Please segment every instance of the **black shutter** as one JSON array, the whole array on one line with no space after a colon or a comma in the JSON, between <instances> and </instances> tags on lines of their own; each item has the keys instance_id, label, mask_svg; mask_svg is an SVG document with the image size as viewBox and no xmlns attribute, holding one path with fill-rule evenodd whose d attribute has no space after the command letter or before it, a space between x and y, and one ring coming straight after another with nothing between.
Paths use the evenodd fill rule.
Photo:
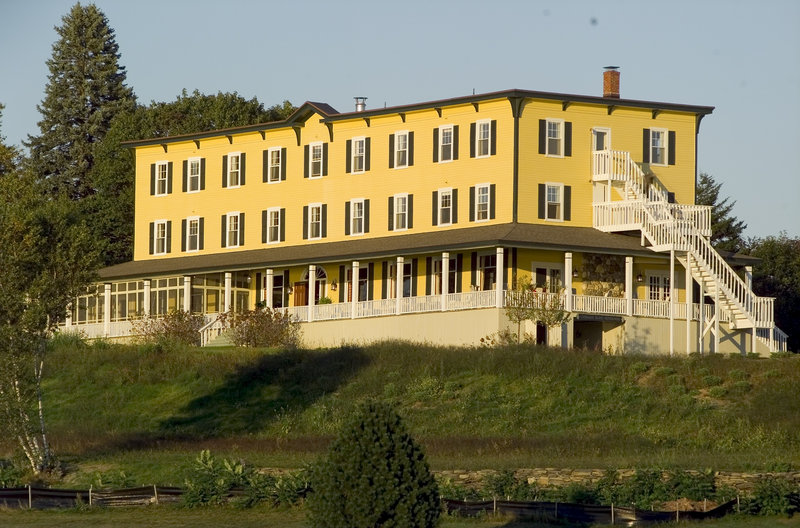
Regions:
<instances>
[{"instance_id":1,"label":"black shutter","mask_svg":"<svg viewBox=\"0 0 800 528\"><path fill-rule=\"evenodd\" d=\"M168 162L167 186L167 194L171 194L173 189L173 162Z\"/></svg>"},{"instance_id":2,"label":"black shutter","mask_svg":"<svg viewBox=\"0 0 800 528\"><path fill-rule=\"evenodd\" d=\"M222 187L226 189L228 181L227 178L227 165L228 157L229 156L225 155L222 158Z\"/></svg>"},{"instance_id":3,"label":"black shutter","mask_svg":"<svg viewBox=\"0 0 800 528\"><path fill-rule=\"evenodd\" d=\"M262 153L263 160L262 169L262 182L268 182L269 162L269 150L263 150Z\"/></svg>"},{"instance_id":4,"label":"black shutter","mask_svg":"<svg viewBox=\"0 0 800 528\"><path fill-rule=\"evenodd\" d=\"M281 148L281 155L280 153L281 158L280 160L281 164L280 177L281 181L285 181L286 179L287 152L287 148Z\"/></svg>"},{"instance_id":5,"label":"black shutter","mask_svg":"<svg viewBox=\"0 0 800 528\"><path fill-rule=\"evenodd\" d=\"M471 252L471 268L470 283L471 287L473 286L477 286L477 271L478 261L477 252Z\"/></svg>"},{"instance_id":6,"label":"black shutter","mask_svg":"<svg viewBox=\"0 0 800 528\"><path fill-rule=\"evenodd\" d=\"M181 252L185 252L186 250L186 244L187 224L187 220L182 218L181 223Z\"/></svg>"},{"instance_id":7,"label":"black shutter","mask_svg":"<svg viewBox=\"0 0 800 528\"><path fill-rule=\"evenodd\" d=\"M382 270L381 279L381 299L387 299L388 279L388 261L383 261L381 266Z\"/></svg>"},{"instance_id":8,"label":"black shutter","mask_svg":"<svg viewBox=\"0 0 800 528\"><path fill-rule=\"evenodd\" d=\"M456 224L458 220L458 214L457 216L458 208L458 189L454 188L452 191L451 208L451 220L453 224Z\"/></svg>"},{"instance_id":9,"label":"black shutter","mask_svg":"<svg viewBox=\"0 0 800 528\"><path fill-rule=\"evenodd\" d=\"M431 295L431 280L433 271L432 264L432 257L428 256L426 259L426 296Z\"/></svg>"},{"instance_id":10,"label":"black shutter","mask_svg":"<svg viewBox=\"0 0 800 528\"><path fill-rule=\"evenodd\" d=\"M187 183L188 179L188 162L189 161L185 160L182 163L182 192L186 192L188 187Z\"/></svg>"},{"instance_id":11,"label":"black shutter","mask_svg":"<svg viewBox=\"0 0 800 528\"><path fill-rule=\"evenodd\" d=\"M539 140L538 144L539 154L546 154L546 148L547 132L546 119L539 119Z\"/></svg>"},{"instance_id":12,"label":"black shutter","mask_svg":"<svg viewBox=\"0 0 800 528\"><path fill-rule=\"evenodd\" d=\"M389 169L394 168L395 160L395 135L390 133L389 138Z\"/></svg>"},{"instance_id":13,"label":"black shutter","mask_svg":"<svg viewBox=\"0 0 800 528\"><path fill-rule=\"evenodd\" d=\"M413 194L409 194L407 200L407 228L409 229L413 228Z\"/></svg>"},{"instance_id":14,"label":"black shutter","mask_svg":"<svg viewBox=\"0 0 800 528\"><path fill-rule=\"evenodd\" d=\"M303 210L303 239L308 239L308 219L309 207L304 205Z\"/></svg>"},{"instance_id":15,"label":"black shutter","mask_svg":"<svg viewBox=\"0 0 800 528\"><path fill-rule=\"evenodd\" d=\"M200 190L204 190L205 188L205 180L206 162L205 158L201 158L200 163Z\"/></svg>"},{"instance_id":16,"label":"black shutter","mask_svg":"<svg viewBox=\"0 0 800 528\"><path fill-rule=\"evenodd\" d=\"M321 237L326 239L327 235L327 204L322 204L321 209Z\"/></svg>"},{"instance_id":17,"label":"black shutter","mask_svg":"<svg viewBox=\"0 0 800 528\"><path fill-rule=\"evenodd\" d=\"M352 161L351 163L352 151L352 140L348 139L346 142L346 173L351 173Z\"/></svg>"},{"instance_id":18,"label":"black shutter","mask_svg":"<svg viewBox=\"0 0 800 528\"><path fill-rule=\"evenodd\" d=\"M345 236L350 235L350 201L346 201L345 204L345 213L344 217L345 221Z\"/></svg>"},{"instance_id":19,"label":"black shutter","mask_svg":"<svg viewBox=\"0 0 800 528\"><path fill-rule=\"evenodd\" d=\"M323 146L322 163L322 175L325 176L328 174L328 143L323 143L322 148Z\"/></svg>"},{"instance_id":20,"label":"black shutter","mask_svg":"<svg viewBox=\"0 0 800 528\"><path fill-rule=\"evenodd\" d=\"M438 223L438 191L432 191L432 225L437 227Z\"/></svg>"},{"instance_id":21,"label":"black shutter","mask_svg":"<svg viewBox=\"0 0 800 528\"><path fill-rule=\"evenodd\" d=\"M650 129L646 128L643 131L643 154L642 159L643 163L650 163Z\"/></svg>"},{"instance_id":22,"label":"black shutter","mask_svg":"<svg viewBox=\"0 0 800 528\"><path fill-rule=\"evenodd\" d=\"M413 258L411 264L411 296L416 298L417 294L417 290L418 264L418 258Z\"/></svg>"},{"instance_id":23,"label":"black shutter","mask_svg":"<svg viewBox=\"0 0 800 528\"><path fill-rule=\"evenodd\" d=\"M456 293L462 293L462 281L463 259L463 254L459 253L456 257Z\"/></svg>"},{"instance_id":24,"label":"black shutter","mask_svg":"<svg viewBox=\"0 0 800 528\"><path fill-rule=\"evenodd\" d=\"M370 205L370 200L365 198L364 203L364 218L363 223L364 229L364 233L369 233L369 227Z\"/></svg>"},{"instance_id":25,"label":"black shutter","mask_svg":"<svg viewBox=\"0 0 800 528\"><path fill-rule=\"evenodd\" d=\"M239 183L241 186L245 186L246 170L246 155L244 152L240 154L240 173L239 177L240 179Z\"/></svg>"},{"instance_id":26,"label":"black shutter","mask_svg":"<svg viewBox=\"0 0 800 528\"><path fill-rule=\"evenodd\" d=\"M222 215L221 218L221 247L223 248L227 247L227 239L226 235L227 221L227 215Z\"/></svg>"},{"instance_id":27,"label":"black shutter","mask_svg":"<svg viewBox=\"0 0 800 528\"><path fill-rule=\"evenodd\" d=\"M476 154L476 123L470 123L470 158L474 158Z\"/></svg>"},{"instance_id":28,"label":"black shutter","mask_svg":"<svg viewBox=\"0 0 800 528\"><path fill-rule=\"evenodd\" d=\"M365 140L365 148L364 171L370 171L370 165L371 143L371 138L367 137Z\"/></svg>"},{"instance_id":29,"label":"black shutter","mask_svg":"<svg viewBox=\"0 0 800 528\"><path fill-rule=\"evenodd\" d=\"M262 210L262 243L267 243L268 239L268 210Z\"/></svg>"},{"instance_id":30,"label":"black shutter","mask_svg":"<svg viewBox=\"0 0 800 528\"><path fill-rule=\"evenodd\" d=\"M304 178L309 178L309 168L310 158L309 145L305 145L304 148Z\"/></svg>"},{"instance_id":31,"label":"black shutter","mask_svg":"<svg viewBox=\"0 0 800 528\"><path fill-rule=\"evenodd\" d=\"M368 280L367 284L368 288L367 295L367 300L371 301L374 297L374 263L370 262L368 265Z\"/></svg>"},{"instance_id":32,"label":"black shutter","mask_svg":"<svg viewBox=\"0 0 800 528\"><path fill-rule=\"evenodd\" d=\"M155 234L155 223L150 221L149 226L149 255L153 255L155 251L155 242L154 238Z\"/></svg>"},{"instance_id":33,"label":"black shutter","mask_svg":"<svg viewBox=\"0 0 800 528\"><path fill-rule=\"evenodd\" d=\"M475 187L473 186L469 188L469 221L474 223L475 219Z\"/></svg>"},{"instance_id":34,"label":"black shutter","mask_svg":"<svg viewBox=\"0 0 800 528\"><path fill-rule=\"evenodd\" d=\"M150 190L150 195L155 195L156 187L156 164L151 164Z\"/></svg>"},{"instance_id":35,"label":"black shutter","mask_svg":"<svg viewBox=\"0 0 800 528\"><path fill-rule=\"evenodd\" d=\"M668 165L675 165L676 157L675 147L676 139L676 135L675 131L668 131Z\"/></svg>"},{"instance_id":36,"label":"black shutter","mask_svg":"<svg viewBox=\"0 0 800 528\"><path fill-rule=\"evenodd\" d=\"M496 207L495 208L496 199L495 201L496 188L496 184L490 184L489 209L489 219L495 219Z\"/></svg>"},{"instance_id":37,"label":"black shutter","mask_svg":"<svg viewBox=\"0 0 800 528\"><path fill-rule=\"evenodd\" d=\"M496 119L491 121L490 144L490 151L491 155L496 155L496 143L497 123Z\"/></svg>"},{"instance_id":38,"label":"black shutter","mask_svg":"<svg viewBox=\"0 0 800 528\"><path fill-rule=\"evenodd\" d=\"M452 151L453 149L452 158L454 160L458 160L459 140L459 125L453 125L453 140Z\"/></svg>"},{"instance_id":39,"label":"black shutter","mask_svg":"<svg viewBox=\"0 0 800 528\"><path fill-rule=\"evenodd\" d=\"M339 269L339 302L342 303L345 301L344 295L346 278L345 273L345 266L340 264ZM351 293L353 289L351 285Z\"/></svg>"},{"instance_id":40,"label":"black shutter","mask_svg":"<svg viewBox=\"0 0 800 528\"><path fill-rule=\"evenodd\" d=\"M571 186L564 186L564 221L571 221Z\"/></svg>"},{"instance_id":41,"label":"black shutter","mask_svg":"<svg viewBox=\"0 0 800 528\"><path fill-rule=\"evenodd\" d=\"M571 157L572 153L572 122L564 122L564 157Z\"/></svg>"},{"instance_id":42,"label":"black shutter","mask_svg":"<svg viewBox=\"0 0 800 528\"><path fill-rule=\"evenodd\" d=\"M198 242L198 249L203 251L204 247L204 217L199 218Z\"/></svg>"},{"instance_id":43,"label":"black shutter","mask_svg":"<svg viewBox=\"0 0 800 528\"><path fill-rule=\"evenodd\" d=\"M546 184L538 184L538 219L545 219L546 213Z\"/></svg>"},{"instance_id":44,"label":"black shutter","mask_svg":"<svg viewBox=\"0 0 800 528\"><path fill-rule=\"evenodd\" d=\"M286 212L285 208L281 208L279 213L280 217L279 236L279 241L281 242L285 241L285 222Z\"/></svg>"},{"instance_id":45,"label":"black shutter","mask_svg":"<svg viewBox=\"0 0 800 528\"><path fill-rule=\"evenodd\" d=\"M414 132L410 131L408 134L408 146L407 144L408 149L407 156L408 166L413 166L414 162Z\"/></svg>"},{"instance_id":46,"label":"black shutter","mask_svg":"<svg viewBox=\"0 0 800 528\"><path fill-rule=\"evenodd\" d=\"M394 226L393 222L394 210L394 197L390 196L388 199L388 230L393 232Z\"/></svg>"},{"instance_id":47,"label":"black shutter","mask_svg":"<svg viewBox=\"0 0 800 528\"><path fill-rule=\"evenodd\" d=\"M438 127L433 129L433 162L435 163L439 161L439 131Z\"/></svg>"},{"instance_id":48,"label":"black shutter","mask_svg":"<svg viewBox=\"0 0 800 528\"><path fill-rule=\"evenodd\" d=\"M170 253L171 252L171 248L172 226L172 221L167 221L166 224L166 253Z\"/></svg>"},{"instance_id":49,"label":"black shutter","mask_svg":"<svg viewBox=\"0 0 800 528\"><path fill-rule=\"evenodd\" d=\"M238 244L239 246L243 246L245 242L245 236L244 238L245 230L245 213L239 213L239 221Z\"/></svg>"}]
</instances>

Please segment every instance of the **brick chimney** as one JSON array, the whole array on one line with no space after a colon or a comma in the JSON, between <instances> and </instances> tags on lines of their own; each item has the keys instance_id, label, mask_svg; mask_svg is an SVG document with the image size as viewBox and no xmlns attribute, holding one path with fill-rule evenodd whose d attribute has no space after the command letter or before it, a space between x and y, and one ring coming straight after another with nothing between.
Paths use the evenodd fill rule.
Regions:
<instances>
[{"instance_id":1,"label":"brick chimney","mask_svg":"<svg viewBox=\"0 0 800 528\"><path fill-rule=\"evenodd\" d=\"M618 70L619 66L606 66L603 75L603 98L611 98L620 99L620 91L619 87L620 83L620 73Z\"/></svg>"}]
</instances>

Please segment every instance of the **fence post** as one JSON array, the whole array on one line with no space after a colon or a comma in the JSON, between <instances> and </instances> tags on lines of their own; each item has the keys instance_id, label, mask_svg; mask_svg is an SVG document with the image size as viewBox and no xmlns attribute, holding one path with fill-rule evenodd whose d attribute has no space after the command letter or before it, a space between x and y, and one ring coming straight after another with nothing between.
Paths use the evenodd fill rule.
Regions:
<instances>
[{"instance_id":1,"label":"fence post","mask_svg":"<svg viewBox=\"0 0 800 528\"><path fill-rule=\"evenodd\" d=\"M32 495L31 486L29 483L28 488L28 493L29 505L29 509L32 509Z\"/></svg>"},{"instance_id":2,"label":"fence post","mask_svg":"<svg viewBox=\"0 0 800 528\"><path fill-rule=\"evenodd\" d=\"M611 524L614 525L615 523L615 516L614 505L612 501L611 506Z\"/></svg>"},{"instance_id":3,"label":"fence post","mask_svg":"<svg viewBox=\"0 0 800 528\"><path fill-rule=\"evenodd\" d=\"M154 491L155 504L159 504L158 494L156 485L154 483L153 487Z\"/></svg>"},{"instance_id":4,"label":"fence post","mask_svg":"<svg viewBox=\"0 0 800 528\"><path fill-rule=\"evenodd\" d=\"M92 487L93 487L90 483L89 493L88 491L89 501L89 506L92 506L93 501L92 494Z\"/></svg>"},{"instance_id":5,"label":"fence post","mask_svg":"<svg viewBox=\"0 0 800 528\"><path fill-rule=\"evenodd\" d=\"M497 499L495 495L493 498L493 512L496 516L497 511L497 507L496 505Z\"/></svg>"}]
</instances>

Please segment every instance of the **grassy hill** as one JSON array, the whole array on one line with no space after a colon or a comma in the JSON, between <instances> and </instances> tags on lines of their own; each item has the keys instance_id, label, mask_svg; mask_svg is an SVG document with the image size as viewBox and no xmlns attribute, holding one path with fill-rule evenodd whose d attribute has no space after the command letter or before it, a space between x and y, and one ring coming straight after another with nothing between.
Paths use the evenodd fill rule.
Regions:
<instances>
[{"instance_id":1,"label":"grassy hill","mask_svg":"<svg viewBox=\"0 0 800 528\"><path fill-rule=\"evenodd\" d=\"M233 349L161 349L100 343L90 346L66 340L54 347L46 367L45 396L50 439L68 469L67 482L79 484L102 478L126 478L131 483L182 484L182 471L203 447L223 456L237 456L262 466L299 467L314 460L338 430L343 419L363 399L376 398L393 402L416 438L422 443L434 468L600 467L643 467L781 470L800 466L800 358L762 359L715 357L676 358L608 355L525 346L495 349L438 348L402 343L312 351L288 351ZM14 446L0 444L7 452Z\"/></svg>"}]
</instances>

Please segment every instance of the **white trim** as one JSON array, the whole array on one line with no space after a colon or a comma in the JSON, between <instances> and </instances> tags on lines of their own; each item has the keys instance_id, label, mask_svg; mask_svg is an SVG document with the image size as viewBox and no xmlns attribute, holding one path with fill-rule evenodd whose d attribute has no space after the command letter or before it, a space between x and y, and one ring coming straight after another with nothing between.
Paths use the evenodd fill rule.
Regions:
<instances>
[{"instance_id":1,"label":"white trim","mask_svg":"<svg viewBox=\"0 0 800 528\"><path fill-rule=\"evenodd\" d=\"M662 128L656 128L650 127L650 143L649 147L650 151L650 165L659 166L667 166L669 158L669 133L668 129ZM663 162L659 163L654 162L653 132L657 132L660 134L663 141Z\"/></svg>"},{"instance_id":2,"label":"white trim","mask_svg":"<svg viewBox=\"0 0 800 528\"><path fill-rule=\"evenodd\" d=\"M226 176L227 186L228 189L241 187L241 177L242 167L241 158L242 152L238 151L236 152L230 152L227 154L228 158L227 165L227 172ZM232 161L234 157L237 159L238 167L237 182L235 185L231 183Z\"/></svg>"},{"instance_id":3,"label":"white trim","mask_svg":"<svg viewBox=\"0 0 800 528\"><path fill-rule=\"evenodd\" d=\"M323 222L322 213L322 203L308 203L308 217L307 221L308 227L308 240L317 240L322 239L322 226ZM313 223L312 221L314 208L319 210L319 236L312 236L312 227Z\"/></svg>"},{"instance_id":4,"label":"white trim","mask_svg":"<svg viewBox=\"0 0 800 528\"><path fill-rule=\"evenodd\" d=\"M546 270L546 279L545 287L548 293L561 293L560 289L566 289L565 262L557 262L531 261L531 284L534 286L538 286L536 282L536 269L541 268ZM559 291L554 292L552 283L554 278L552 272L555 270L559 272L561 284L559 287Z\"/></svg>"},{"instance_id":5,"label":"white trim","mask_svg":"<svg viewBox=\"0 0 800 528\"><path fill-rule=\"evenodd\" d=\"M394 146L394 150L393 154L394 158L394 169L401 169L409 167L409 140L410 136L409 134L409 130L402 130L394 132L395 137ZM405 136L406 140L405 157L405 163L399 165L397 155L399 151L398 146L398 138L401 136Z\"/></svg>"},{"instance_id":6,"label":"white trim","mask_svg":"<svg viewBox=\"0 0 800 528\"><path fill-rule=\"evenodd\" d=\"M545 182L545 221L554 222L563 222L564 220L565 197L564 196L564 184L557 182ZM550 218L549 211L549 203L556 203L550 201L548 196L550 187L555 187L559 188L559 214L558 218Z\"/></svg>"},{"instance_id":7,"label":"white trim","mask_svg":"<svg viewBox=\"0 0 800 528\"><path fill-rule=\"evenodd\" d=\"M350 199L350 218L347 219L350 225L350 236L360 236L364 235L365 231L366 214L365 207L365 199L363 198ZM360 232L356 232L354 228L354 223L355 215L354 217L355 206L356 202L361 204L361 228Z\"/></svg>"},{"instance_id":8,"label":"white trim","mask_svg":"<svg viewBox=\"0 0 800 528\"><path fill-rule=\"evenodd\" d=\"M486 158L491 157L492 131L491 128L491 119L483 119L475 122L475 142L474 146L475 158ZM480 154L480 145L481 139L480 134L482 125L488 125L487 148L487 154Z\"/></svg>"},{"instance_id":9,"label":"white trim","mask_svg":"<svg viewBox=\"0 0 800 528\"><path fill-rule=\"evenodd\" d=\"M324 170L323 169L325 161L324 158L324 151L323 142L319 141L309 143L308 177L310 179L317 179L322 178ZM316 147L319 147L319 175L314 175L313 166L314 168L314 151Z\"/></svg>"},{"instance_id":10,"label":"white trim","mask_svg":"<svg viewBox=\"0 0 800 528\"><path fill-rule=\"evenodd\" d=\"M159 161L155 163L155 177L154 192L153 196L165 196L169 195L169 161ZM164 180L163 178L164 186L164 192L159 192L159 177L161 172L161 167L163 167L164 173Z\"/></svg>"},{"instance_id":11,"label":"white trim","mask_svg":"<svg viewBox=\"0 0 800 528\"><path fill-rule=\"evenodd\" d=\"M192 157L187 159L187 177L186 184L187 188L186 190L187 194L190 193L197 193L201 191L202 165L202 157ZM196 173L197 188L193 190L191 188L192 174L191 170L193 161L197 163L197 175Z\"/></svg>"},{"instance_id":12,"label":"white trim","mask_svg":"<svg viewBox=\"0 0 800 528\"><path fill-rule=\"evenodd\" d=\"M199 251L200 243L200 216L192 216L186 218L186 226L185 241L186 253L193 253ZM197 222L197 249L190 249L190 243L191 223L193 222Z\"/></svg>"},{"instance_id":13,"label":"white trim","mask_svg":"<svg viewBox=\"0 0 800 528\"><path fill-rule=\"evenodd\" d=\"M436 148L438 149L438 163L445 163L452 162L454 159L455 128L453 124L443 125L438 127L438 143ZM450 154L449 159L444 159L443 152L444 142L443 144L444 131L450 130Z\"/></svg>"},{"instance_id":14,"label":"white trim","mask_svg":"<svg viewBox=\"0 0 800 528\"><path fill-rule=\"evenodd\" d=\"M393 215L394 215L393 222L393 231L406 231L408 228L409 213L408 208L408 201L409 193L398 193L392 196L394 200ZM398 227L398 200L401 198L405 198L404 203L404 225L402 228Z\"/></svg>"},{"instance_id":15,"label":"white trim","mask_svg":"<svg viewBox=\"0 0 800 528\"><path fill-rule=\"evenodd\" d=\"M564 158L565 138L565 123L564 119L550 118L546 118L545 135L545 152L547 157ZM550 137L549 132L551 123L559 124L558 129L559 135L558 139L559 143L559 153L550 153Z\"/></svg>"},{"instance_id":16,"label":"white trim","mask_svg":"<svg viewBox=\"0 0 800 528\"><path fill-rule=\"evenodd\" d=\"M153 255L165 255L169 253L167 250L168 230L168 219L160 219L153 221L154 226L153 233ZM159 230L159 226L163 226L164 233L163 240L163 251L158 251Z\"/></svg>"},{"instance_id":17,"label":"white trim","mask_svg":"<svg viewBox=\"0 0 800 528\"><path fill-rule=\"evenodd\" d=\"M271 147L268 149L267 160L268 165L267 168L267 183L272 184L281 183L281 177L282 167L284 162L282 154L282 147L278 146L279 147ZM278 176L276 180L272 181L272 170L274 166L272 158L273 152L278 152L279 161L277 165L277 169Z\"/></svg>"},{"instance_id":18,"label":"white trim","mask_svg":"<svg viewBox=\"0 0 800 528\"><path fill-rule=\"evenodd\" d=\"M437 226L449 226L453 225L453 214L454 210L453 195L453 190L452 186L447 188L441 188L437 190ZM442 205L443 193L449 193L450 200L449 211L449 221L445 222L442 221Z\"/></svg>"},{"instance_id":19,"label":"white trim","mask_svg":"<svg viewBox=\"0 0 800 528\"><path fill-rule=\"evenodd\" d=\"M267 225L266 227L267 231L266 235L267 239L267 244L276 244L281 242L280 236L281 228L281 213L280 215L281 207L272 207L267 209ZM277 213L277 238L274 240L270 240L271 236L272 226L271 221L273 213Z\"/></svg>"},{"instance_id":20,"label":"white trim","mask_svg":"<svg viewBox=\"0 0 800 528\"><path fill-rule=\"evenodd\" d=\"M475 191L474 209L473 216L475 222L487 222L491 220L491 183L483 183L474 185ZM486 188L486 194L487 198L486 205L486 218L479 218L480 204L480 199L479 201L480 194L479 189Z\"/></svg>"},{"instance_id":21,"label":"white trim","mask_svg":"<svg viewBox=\"0 0 800 528\"><path fill-rule=\"evenodd\" d=\"M648 271L645 272L645 282L646 292L645 299L655 301L669 301L671 289L670 280L670 271ZM653 299L651 289L651 278L658 278L659 282L658 286L659 290L659 294L658 298Z\"/></svg>"},{"instance_id":22,"label":"white trim","mask_svg":"<svg viewBox=\"0 0 800 528\"><path fill-rule=\"evenodd\" d=\"M366 136L360 136L351 138L351 174L361 174L366 172ZM363 149L361 154L362 162L362 167L360 170L356 170L356 142L361 142Z\"/></svg>"},{"instance_id":23,"label":"white trim","mask_svg":"<svg viewBox=\"0 0 800 528\"><path fill-rule=\"evenodd\" d=\"M592 152L597 152L596 145L596 133L601 132L605 134L605 144L604 149L599 150L611 150L611 127L606 127L596 126L591 129L592 134L591 137L591 145L590 147Z\"/></svg>"},{"instance_id":24,"label":"white trim","mask_svg":"<svg viewBox=\"0 0 800 528\"><path fill-rule=\"evenodd\" d=\"M237 248L242 245L239 239L239 232L241 228L239 222L241 211L234 211L226 213L226 249L233 248ZM236 229L236 244L231 244L231 219L235 217Z\"/></svg>"}]
</instances>

